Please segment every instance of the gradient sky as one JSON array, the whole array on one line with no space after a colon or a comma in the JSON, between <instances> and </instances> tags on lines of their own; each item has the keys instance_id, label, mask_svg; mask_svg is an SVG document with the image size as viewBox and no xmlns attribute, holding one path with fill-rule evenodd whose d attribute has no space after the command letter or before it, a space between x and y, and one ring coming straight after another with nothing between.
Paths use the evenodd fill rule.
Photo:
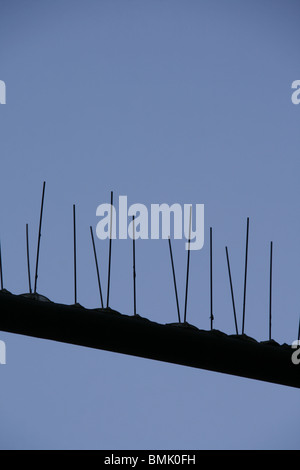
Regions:
<instances>
[{"instance_id":1,"label":"gradient sky","mask_svg":"<svg viewBox=\"0 0 300 470\"><path fill-rule=\"evenodd\" d=\"M239 325L241 325L246 218L250 216L249 262L245 333L260 341L268 338L269 241L274 242L273 301L273 338L283 344L297 339L300 306L299 191L300 106L291 104L291 83L300 78L299 55L299 3L295 0L204 0L200 1L154 0L84 0L0 0L0 77L7 85L7 105L0 105L0 231L5 289L17 294L28 291L24 225L29 224L31 259L33 272L42 184L45 179L46 187L38 291L56 302L73 304L72 205L76 203L78 227L78 302L89 308L100 306L89 229L97 224L96 206L109 200L112 189L116 198L127 194L129 203L205 203L205 242L203 250L191 253L188 322L209 330L209 226L214 229L214 301L215 329L234 334L234 325L224 246L229 246ZM0 332L0 339L6 342L8 364L0 366L0 449L299 449L299 390L211 372ZM177 320L167 240L137 241L137 308L140 315L162 324ZM133 314L131 241L118 239L113 245L110 307L126 314ZM184 301L186 254L183 240L173 243L181 309ZM108 242L96 240L105 290Z\"/></svg>"}]
</instances>

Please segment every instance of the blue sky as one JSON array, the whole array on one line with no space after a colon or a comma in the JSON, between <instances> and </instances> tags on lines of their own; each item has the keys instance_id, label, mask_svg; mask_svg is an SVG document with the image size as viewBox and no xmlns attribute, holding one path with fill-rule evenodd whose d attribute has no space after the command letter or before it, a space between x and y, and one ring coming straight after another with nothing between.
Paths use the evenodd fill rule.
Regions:
<instances>
[{"instance_id":1,"label":"blue sky","mask_svg":"<svg viewBox=\"0 0 300 470\"><path fill-rule=\"evenodd\" d=\"M116 197L127 194L129 203L205 203L205 243L202 250L191 253L188 322L209 330L209 226L214 229L214 301L215 329L234 334L234 327L224 245L229 247L239 326L241 325L246 218L250 216L249 262L245 333L261 341L268 338L269 243L274 242L273 303L273 338L281 343L297 340L299 312L299 181L300 107L291 103L291 83L300 78L298 58L299 30L299 6L297 1L220 1L127 1L66 0L38 1L2 0L0 8L0 77L7 85L7 104L0 107L1 172L0 177L0 230L5 288L16 294L28 291L24 227L28 222L33 271L42 183L47 182L45 200L38 291L56 302L73 303L72 205L76 203L78 227L78 302L89 308L100 305L88 226L97 224L96 207L109 200L111 189ZM1 412L0 447L11 449L298 449L298 390L210 372L0 332L0 339L6 342L7 364L1 367ZM176 321L177 316L168 248L166 240L137 241L137 310L143 316L162 323ZM127 315L133 312L130 240L117 240L113 246L110 306ZM183 240L173 244L181 308L183 310L186 257ZM108 241L96 241L106 290Z\"/></svg>"}]
</instances>

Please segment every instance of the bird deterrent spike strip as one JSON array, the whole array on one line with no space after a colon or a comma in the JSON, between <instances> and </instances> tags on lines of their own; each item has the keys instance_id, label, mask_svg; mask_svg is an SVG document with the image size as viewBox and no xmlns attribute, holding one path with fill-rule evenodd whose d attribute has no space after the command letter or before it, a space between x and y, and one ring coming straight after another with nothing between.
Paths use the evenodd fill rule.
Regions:
<instances>
[{"instance_id":1,"label":"bird deterrent spike strip","mask_svg":"<svg viewBox=\"0 0 300 470\"><path fill-rule=\"evenodd\" d=\"M157 324L136 314L135 257L135 230L133 217L133 267L134 289L134 316L128 316L117 312L109 308L109 291L111 264L112 216L113 193L111 191L111 213L108 276L107 297L107 307L103 308L102 292L92 229L90 226L102 309L88 310L77 304L76 237L75 205L73 205L74 269L74 306L66 306L52 302L44 296L13 295L4 289L0 244L0 279L1 283L0 306L0 330L112 351L226 373L300 388L300 375L290 359L290 346L277 344L272 338L271 331L272 309L272 277L273 241L270 246L270 292L269 315L269 341L258 342L244 334L249 230L249 217L247 222L245 268L242 328L242 335L238 331L228 250L225 246L236 332L236 335L229 335L213 329L212 278L212 228L210 228L210 312L211 326L210 331L201 330L186 322L190 251L188 249L184 319L181 324L173 257L170 236L169 245L179 323L168 325ZM43 187L39 226L34 294L36 289L45 187L45 181ZM26 224L26 240L29 288L31 294L29 259L28 223ZM190 220L188 248L191 240L191 210ZM299 320L298 341L300 338L300 322Z\"/></svg>"}]
</instances>

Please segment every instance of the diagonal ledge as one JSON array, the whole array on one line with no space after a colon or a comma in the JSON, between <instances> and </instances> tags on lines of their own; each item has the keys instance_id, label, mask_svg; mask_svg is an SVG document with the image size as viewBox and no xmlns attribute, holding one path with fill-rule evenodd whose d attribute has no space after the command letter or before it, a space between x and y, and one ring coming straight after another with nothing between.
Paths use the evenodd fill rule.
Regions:
<instances>
[{"instance_id":1,"label":"diagonal ledge","mask_svg":"<svg viewBox=\"0 0 300 470\"><path fill-rule=\"evenodd\" d=\"M244 335L227 335L216 330L207 331L185 324L159 324L136 315L132 316L124 315L110 309L87 309L79 305L67 305L41 300L35 300L29 296L11 294L6 291L0 291L0 330L13 333L103 350L207 370L293 387L300 388L300 366L294 365L291 359L293 349L289 346L270 342L260 343Z\"/></svg>"}]
</instances>

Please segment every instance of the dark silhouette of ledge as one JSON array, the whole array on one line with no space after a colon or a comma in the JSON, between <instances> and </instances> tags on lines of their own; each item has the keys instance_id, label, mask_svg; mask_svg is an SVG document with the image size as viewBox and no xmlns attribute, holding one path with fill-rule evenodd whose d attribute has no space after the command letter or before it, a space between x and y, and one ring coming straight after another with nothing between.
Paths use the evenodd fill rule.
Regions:
<instances>
[{"instance_id":1,"label":"dark silhouette of ledge","mask_svg":"<svg viewBox=\"0 0 300 470\"><path fill-rule=\"evenodd\" d=\"M205 331L188 324L159 324L136 315L130 316L121 314L111 309L87 309L78 304L74 305L66 305L55 303L38 294L14 295L6 291L0 291L0 330L13 333L103 350L207 370L283 385L300 388L300 366L292 363L291 357L294 350L288 345L279 345L275 341L259 342L245 335L228 335L217 330Z\"/></svg>"}]
</instances>

